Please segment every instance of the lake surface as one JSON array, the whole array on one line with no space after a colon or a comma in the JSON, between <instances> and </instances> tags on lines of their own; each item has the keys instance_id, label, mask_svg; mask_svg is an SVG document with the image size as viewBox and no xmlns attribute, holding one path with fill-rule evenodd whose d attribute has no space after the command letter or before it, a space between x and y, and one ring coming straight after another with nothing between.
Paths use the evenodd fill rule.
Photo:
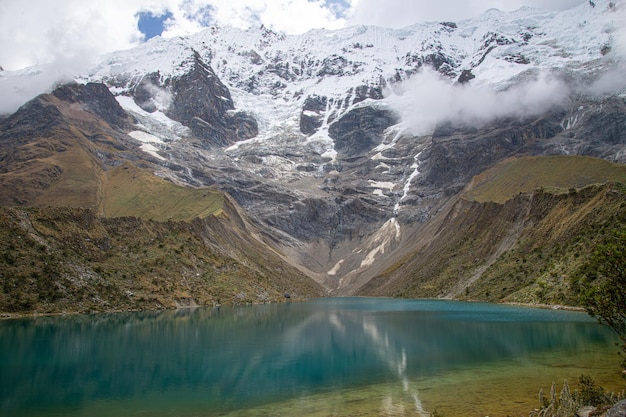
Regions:
<instances>
[{"instance_id":1,"label":"lake surface","mask_svg":"<svg viewBox=\"0 0 626 417\"><path fill-rule=\"evenodd\" d=\"M536 406L540 387L547 393L553 380L560 386L566 379L574 389L581 373L589 375L606 388L623 388L614 334L583 313L486 304L444 301L347 298L283 304L141 313L127 313L23 319L0 321L0 416L369 416L390 415L425 416L434 411L447 417L525 415Z\"/></svg>"}]
</instances>

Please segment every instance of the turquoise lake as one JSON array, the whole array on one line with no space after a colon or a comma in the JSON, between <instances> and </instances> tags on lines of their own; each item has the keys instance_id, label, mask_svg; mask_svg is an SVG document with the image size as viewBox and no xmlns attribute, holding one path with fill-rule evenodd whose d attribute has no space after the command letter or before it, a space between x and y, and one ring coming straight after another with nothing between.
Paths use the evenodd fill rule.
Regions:
<instances>
[{"instance_id":1,"label":"turquoise lake","mask_svg":"<svg viewBox=\"0 0 626 417\"><path fill-rule=\"evenodd\" d=\"M539 388L548 393L551 382L561 385L566 379L574 390L579 375L589 375L606 388L623 389L614 334L584 313L487 304L445 301L342 298L296 303L155 312L86 315L0 320L0 416L369 416L392 415L426 416L435 411L446 417L527 415L536 405Z\"/></svg>"}]
</instances>

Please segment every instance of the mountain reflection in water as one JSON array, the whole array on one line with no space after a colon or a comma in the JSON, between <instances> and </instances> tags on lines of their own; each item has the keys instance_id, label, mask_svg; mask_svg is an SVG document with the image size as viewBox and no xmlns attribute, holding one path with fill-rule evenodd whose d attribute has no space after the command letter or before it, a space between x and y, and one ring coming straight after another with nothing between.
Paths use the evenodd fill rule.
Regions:
<instances>
[{"instance_id":1,"label":"mountain reflection in water","mask_svg":"<svg viewBox=\"0 0 626 417\"><path fill-rule=\"evenodd\" d=\"M606 349L615 341L613 335L584 314L474 303L347 298L317 300L313 302L226 308L9 320L0 322L0 415L109 415L114 412L129 415L225 415L295 400L302 404L308 398L381 386L373 414L428 415L417 381L504 361L524 362L543 352L558 352L569 355L595 348ZM348 406L340 399L332 406L334 415L341 415ZM579 364L592 369L595 364Z\"/></svg>"}]
</instances>

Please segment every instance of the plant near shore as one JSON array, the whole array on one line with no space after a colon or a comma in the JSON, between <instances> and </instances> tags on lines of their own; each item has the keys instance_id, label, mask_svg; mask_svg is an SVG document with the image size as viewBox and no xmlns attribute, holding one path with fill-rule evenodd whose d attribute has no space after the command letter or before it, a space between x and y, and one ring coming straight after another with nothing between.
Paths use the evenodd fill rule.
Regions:
<instances>
[{"instance_id":1,"label":"plant near shore","mask_svg":"<svg viewBox=\"0 0 626 417\"><path fill-rule=\"evenodd\" d=\"M579 290L581 302L589 314L611 328L620 338L623 374L626 379L626 228L615 232L609 241L598 246L595 252L585 264L576 283Z\"/></svg>"},{"instance_id":2,"label":"plant near shore","mask_svg":"<svg viewBox=\"0 0 626 417\"><path fill-rule=\"evenodd\" d=\"M563 386L558 396L556 383L552 384L549 397L545 396L542 389L539 393L540 408L530 412L529 417L567 417L576 416L579 409L586 406L593 406L598 411L602 412L608 410L611 406L625 397L625 392L617 393L609 393L595 383L591 377L586 375L579 376L579 390L571 391L567 381L564 381Z\"/></svg>"}]
</instances>

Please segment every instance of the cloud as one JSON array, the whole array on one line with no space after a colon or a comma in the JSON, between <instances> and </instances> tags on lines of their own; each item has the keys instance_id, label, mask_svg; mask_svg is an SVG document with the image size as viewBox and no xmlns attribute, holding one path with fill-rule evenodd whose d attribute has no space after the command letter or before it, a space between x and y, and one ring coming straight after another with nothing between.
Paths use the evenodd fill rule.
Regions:
<instances>
[{"instance_id":1,"label":"cloud","mask_svg":"<svg viewBox=\"0 0 626 417\"><path fill-rule=\"evenodd\" d=\"M163 36L176 36L194 33L212 24L227 25L244 28L261 24L291 34L302 33L314 28L334 29L353 24L373 24L390 27L405 26L427 20L454 20L476 16L493 7L508 10L520 7L523 3L550 9L560 9L581 3L583 0L490 0L437 2L422 0L387 0L384 4L377 0L129 0L86 1L82 0L50 1L46 0L22 0L18 1L0 1L0 65L9 70L53 62L60 57L94 56L115 50L130 48L144 40L137 26L139 13L151 13L155 16L171 13L171 17L166 21Z\"/></svg>"},{"instance_id":2,"label":"cloud","mask_svg":"<svg viewBox=\"0 0 626 417\"><path fill-rule=\"evenodd\" d=\"M54 2L42 0L0 1L0 63L6 70L13 70L28 66L47 64L61 59L80 58L84 61L104 52L131 47L141 41L141 34L136 27L137 21L132 7L124 0L108 0L104 2L87 2L79 0L65 0L61 2Z\"/></svg>"},{"instance_id":3,"label":"cloud","mask_svg":"<svg viewBox=\"0 0 626 417\"><path fill-rule=\"evenodd\" d=\"M29 66L53 63L61 58L80 57L85 60L111 51L132 48L145 38L138 28L138 18L149 13L155 16L168 14L169 18L164 22L165 28L162 36L168 37L192 34L212 24L227 25L242 28L262 25L292 34L305 32L313 28L337 29L346 25L346 20L341 16L349 5L345 0L239 0L108 0L99 2L79 0L50 1L46 0L0 1L0 64L6 70L15 70Z\"/></svg>"},{"instance_id":4,"label":"cloud","mask_svg":"<svg viewBox=\"0 0 626 417\"><path fill-rule=\"evenodd\" d=\"M493 7L510 10L521 6L522 2L546 8L563 8L578 4L584 0L490 0L437 2L422 0L387 0L383 2L376 0L118 0L95 1L75 0L52 1L48 0L22 0L18 1L0 0L0 66L9 71L45 64L46 70L30 77L28 81L15 81L18 85L0 85L1 101L0 107L6 111L17 103L47 90L60 79L70 79L84 68L91 67L101 54L138 45L145 39L137 24L140 13L151 13L155 16L172 14L164 23L163 37L193 34L212 24L245 28L262 25L292 34L302 33L314 28L336 29L354 24L373 24L390 27L405 26L427 20L455 20L479 15L487 9ZM6 77L0 77L0 84L6 84Z\"/></svg>"},{"instance_id":5,"label":"cloud","mask_svg":"<svg viewBox=\"0 0 626 417\"><path fill-rule=\"evenodd\" d=\"M489 88L455 84L432 70L426 69L403 83L387 97L387 101L402 117L403 122L408 130L415 135L427 135L432 133L439 123L449 122L472 126L479 126L495 119L503 117L525 117L539 114L557 105L565 103L570 93L564 82L547 74L543 74L516 85L504 91L495 91Z\"/></svg>"},{"instance_id":6,"label":"cloud","mask_svg":"<svg viewBox=\"0 0 626 417\"><path fill-rule=\"evenodd\" d=\"M221 0L212 0L209 6L206 1L194 0L188 0L180 5L169 8L174 15L170 20L168 28L162 36L175 36L192 33L210 24L226 25L244 29L261 25L291 34L303 33L314 28L336 29L345 26L346 22L340 15L346 9L335 2L329 3L323 0L249 0L243 1ZM210 13L210 21L201 19Z\"/></svg>"},{"instance_id":7,"label":"cloud","mask_svg":"<svg viewBox=\"0 0 626 417\"><path fill-rule=\"evenodd\" d=\"M262 25L290 33L301 33L313 28L335 29L347 24L334 10L345 10L346 0L275 0L160 0L108 0L99 2L79 0L50 1L46 0L22 0L18 1L0 1L0 64L6 71L13 71L28 67L38 66L41 70L29 71L30 75L18 79L0 76L0 113L11 112L26 101L43 92L50 91L59 80L69 80L93 66L100 55L116 50L128 49L144 41L144 35L138 30L138 20L141 15L150 14L157 16L168 15L162 36L169 37L195 33L212 24L227 25L243 28Z\"/></svg>"},{"instance_id":8,"label":"cloud","mask_svg":"<svg viewBox=\"0 0 626 417\"><path fill-rule=\"evenodd\" d=\"M75 67L71 61L64 61L56 66L45 71L30 71L19 77L4 77L0 71L0 115L10 114L17 110L21 105L42 93L51 91L58 83L66 81L68 82L73 79L65 74L71 73L70 69Z\"/></svg>"},{"instance_id":9,"label":"cloud","mask_svg":"<svg viewBox=\"0 0 626 417\"><path fill-rule=\"evenodd\" d=\"M512 11L524 6L529 6L549 10L563 10L571 8L586 2L585 0L486 0L464 1L457 0L451 1L415 0L408 1L402 0L386 0L383 8L379 0L353 0L352 6L353 10L348 22L351 25L361 24L395 28L400 28L412 25L419 22L432 21L457 21L478 16L489 9L494 8L504 11Z\"/></svg>"}]
</instances>

